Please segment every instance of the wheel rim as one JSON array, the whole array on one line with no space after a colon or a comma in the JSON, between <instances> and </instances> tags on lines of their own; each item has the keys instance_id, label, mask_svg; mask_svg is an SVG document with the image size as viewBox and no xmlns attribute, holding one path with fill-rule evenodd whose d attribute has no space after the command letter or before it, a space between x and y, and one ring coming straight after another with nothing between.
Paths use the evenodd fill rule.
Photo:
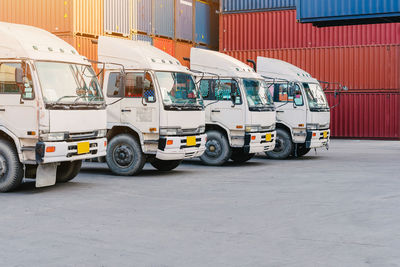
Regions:
<instances>
[{"instance_id":1,"label":"wheel rim","mask_svg":"<svg viewBox=\"0 0 400 267\"><path fill-rule=\"evenodd\" d=\"M116 146L113 152L113 158L115 162L119 167L126 168L130 166L133 163L134 159L134 152L132 147L126 144L121 144L117 146Z\"/></svg>"},{"instance_id":2,"label":"wheel rim","mask_svg":"<svg viewBox=\"0 0 400 267\"><path fill-rule=\"evenodd\" d=\"M206 149L205 154L209 157L216 158L220 156L222 152L222 148L221 143L214 139L211 140L208 140L206 143Z\"/></svg>"},{"instance_id":3,"label":"wheel rim","mask_svg":"<svg viewBox=\"0 0 400 267\"><path fill-rule=\"evenodd\" d=\"M2 178L6 175L8 170L7 165L6 159L5 159L3 155L0 155L0 178Z\"/></svg>"},{"instance_id":4,"label":"wheel rim","mask_svg":"<svg viewBox=\"0 0 400 267\"><path fill-rule=\"evenodd\" d=\"M283 151L285 146L285 143L283 139L278 135L277 135L275 147L273 151L278 153Z\"/></svg>"}]
</instances>

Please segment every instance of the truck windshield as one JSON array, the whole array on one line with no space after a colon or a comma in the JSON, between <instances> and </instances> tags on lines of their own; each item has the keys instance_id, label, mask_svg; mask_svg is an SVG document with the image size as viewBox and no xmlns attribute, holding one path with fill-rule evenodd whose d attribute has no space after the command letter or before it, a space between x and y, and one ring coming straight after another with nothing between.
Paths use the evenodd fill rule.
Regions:
<instances>
[{"instance_id":1,"label":"truck windshield","mask_svg":"<svg viewBox=\"0 0 400 267\"><path fill-rule=\"evenodd\" d=\"M329 106L324 92L319 84L309 83L303 83L303 85L305 92L309 105L311 111L316 110L324 110L329 109Z\"/></svg>"},{"instance_id":2,"label":"truck windshield","mask_svg":"<svg viewBox=\"0 0 400 267\"><path fill-rule=\"evenodd\" d=\"M165 106L168 107L191 108L195 107L198 108L202 108L201 100L197 90L196 86L192 77L190 74L175 72L155 72L159 84L162 97Z\"/></svg>"},{"instance_id":3,"label":"truck windshield","mask_svg":"<svg viewBox=\"0 0 400 267\"><path fill-rule=\"evenodd\" d=\"M263 109L273 107L273 102L272 97L268 89L267 85L264 80L248 79L243 79L243 83L245 88L247 101L249 106L250 110L257 109Z\"/></svg>"},{"instance_id":4,"label":"truck windshield","mask_svg":"<svg viewBox=\"0 0 400 267\"><path fill-rule=\"evenodd\" d=\"M75 64L54 62L36 62L36 66L42 90L44 101L48 104L65 104L69 105L74 104L103 104L104 100L102 92L96 76L91 66Z\"/></svg>"}]
</instances>

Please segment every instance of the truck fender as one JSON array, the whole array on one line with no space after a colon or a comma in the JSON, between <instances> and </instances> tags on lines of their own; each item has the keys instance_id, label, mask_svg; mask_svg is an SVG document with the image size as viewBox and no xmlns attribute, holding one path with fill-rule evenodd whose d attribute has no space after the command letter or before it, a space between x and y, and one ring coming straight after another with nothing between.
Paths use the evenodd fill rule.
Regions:
<instances>
[{"instance_id":1,"label":"truck fender","mask_svg":"<svg viewBox=\"0 0 400 267\"><path fill-rule=\"evenodd\" d=\"M21 163L24 162L23 156L21 148L21 145L19 140L16 135L13 134L10 130L3 126L0 126L0 132L1 132L5 135L12 140L17 150L18 156Z\"/></svg>"},{"instance_id":2,"label":"truck fender","mask_svg":"<svg viewBox=\"0 0 400 267\"><path fill-rule=\"evenodd\" d=\"M218 122L215 122L211 123L206 123L206 129L210 127L211 128L219 128L225 132L227 136L229 143L230 146L232 146L232 142L231 137L230 130L222 124Z\"/></svg>"},{"instance_id":3,"label":"truck fender","mask_svg":"<svg viewBox=\"0 0 400 267\"><path fill-rule=\"evenodd\" d=\"M111 130L116 127L124 127L129 129L137 134L139 138L140 143L142 147L143 150L144 146L144 140L142 132L137 128L134 126L130 124L116 123L107 123L107 129L110 130Z\"/></svg>"},{"instance_id":4,"label":"truck fender","mask_svg":"<svg viewBox=\"0 0 400 267\"><path fill-rule=\"evenodd\" d=\"M282 121L277 122L279 121L277 121L276 126L276 128L281 128L289 131L289 133L292 138L293 141L294 138L292 129L289 125Z\"/></svg>"}]
</instances>

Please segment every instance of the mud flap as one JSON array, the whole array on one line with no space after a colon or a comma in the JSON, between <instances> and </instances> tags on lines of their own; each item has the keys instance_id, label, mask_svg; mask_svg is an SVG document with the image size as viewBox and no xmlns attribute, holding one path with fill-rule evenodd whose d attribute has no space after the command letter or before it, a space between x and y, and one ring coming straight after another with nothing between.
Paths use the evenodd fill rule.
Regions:
<instances>
[{"instance_id":1,"label":"mud flap","mask_svg":"<svg viewBox=\"0 0 400 267\"><path fill-rule=\"evenodd\" d=\"M43 187L55 185L56 181L56 174L58 163L49 163L47 164L39 164L36 174L36 187Z\"/></svg>"}]
</instances>

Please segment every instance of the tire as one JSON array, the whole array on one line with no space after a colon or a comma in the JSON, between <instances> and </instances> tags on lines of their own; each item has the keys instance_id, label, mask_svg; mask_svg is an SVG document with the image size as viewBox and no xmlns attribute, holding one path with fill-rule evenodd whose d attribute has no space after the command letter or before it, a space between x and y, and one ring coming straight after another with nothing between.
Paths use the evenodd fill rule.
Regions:
<instances>
[{"instance_id":1,"label":"tire","mask_svg":"<svg viewBox=\"0 0 400 267\"><path fill-rule=\"evenodd\" d=\"M230 158L231 158L232 161L236 163L242 163L246 162L252 158L253 158L255 154L253 153L246 153L242 150L244 149L234 149Z\"/></svg>"},{"instance_id":2,"label":"tire","mask_svg":"<svg viewBox=\"0 0 400 267\"><path fill-rule=\"evenodd\" d=\"M291 139L291 137L289 133L285 130L281 129L277 129L276 131L277 135L276 140L276 144L274 149L275 150L266 152L266 154L269 158L274 159L287 159L294 151L294 145Z\"/></svg>"},{"instance_id":3,"label":"tire","mask_svg":"<svg viewBox=\"0 0 400 267\"><path fill-rule=\"evenodd\" d=\"M24 172L23 165L20 163L17 152L15 149L13 144L4 140L0 140L0 192L7 192L15 190L22 182L24 176Z\"/></svg>"},{"instance_id":4,"label":"tire","mask_svg":"<svg viewBox=\"0 0 400 267\"><path fill-rule=\"evenodd\" d=\"M200 158L202 162L206 165L215 166L220 166L227 162L231 156L232 152L228 141L225 135L219 131L211 130L206 133L207 135L206 149L204 153Z\"/></svg>"},{"instance_id":5,"label":"tire","mask_svg":"<svg viewBox=\"0 0 400 267\"><path fill-rule=\"evenodd\" d=\"M176 168L180 165L181 161L182 160L167 160L153 159L155 160L151 161L151 165L155 168L160 171L170 171Z\"/></svg>"},{"instance_id":6,"label":"tire","mask_svg":"<svg viewBox=\"0 0 400 267\"><path fill-rule=\"evenodd\" d=\"M56 178L56 182L59 183L65 183L70 181L75 178L78 174L81 168L82 164L82 160L76 160L78 161L66 162L61 162L61 164L57 167Z\"/></svg>"},{"instance_id":7,"label":"tire","mask_svg":"<svg viewBox=\"0 0 400 267\"><path fill-rule=\"evenodd\" d=\"M140 144L137 139L130 135L126 134L122 134L116 136L110 140L107 149L106 161L108 166L113 173L118 175L129 176L135 175L141 172L146 162L146 158L142 151Z\"/></svg>"},{"instance_id":8,"label":"tire","mask_svg":"<svg viewBox=\"0 0 400 267\"><path fill-rule=\"evenodd\" d=\"M306 145L304 144L298 144L297 147L297 157L301 157L305 155L309 152L310 152L311 148L306 148Z\"/></svg>"}]
</instances>

